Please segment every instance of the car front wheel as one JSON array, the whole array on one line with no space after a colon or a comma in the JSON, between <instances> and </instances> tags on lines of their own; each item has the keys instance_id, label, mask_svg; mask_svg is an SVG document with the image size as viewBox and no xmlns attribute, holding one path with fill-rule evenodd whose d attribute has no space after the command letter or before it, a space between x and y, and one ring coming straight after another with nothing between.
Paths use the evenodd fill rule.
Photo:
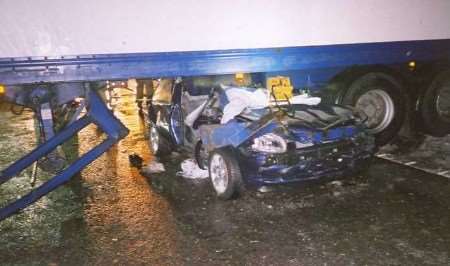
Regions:
<instances>
[{"instance_id":1,"label":"car front wheel","mask_svg":"<svg viewBox=\"0 0 450 266\"><path fill-rule=\"evenodd\" d=\"M234 158L232 153L228 150L219 149L212 152L209 158L208 167L212 185L218 197L218 198L226 200L231 199L238 196L242 189L243 185L242 180L242 176L239 165L236 159Z\"/></svg>"}]
</instances>

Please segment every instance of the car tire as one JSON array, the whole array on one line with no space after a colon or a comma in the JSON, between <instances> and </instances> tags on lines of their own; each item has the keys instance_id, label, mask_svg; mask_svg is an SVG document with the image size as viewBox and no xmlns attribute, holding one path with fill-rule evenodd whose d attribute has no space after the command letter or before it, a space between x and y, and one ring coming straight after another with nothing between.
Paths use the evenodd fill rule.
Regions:
<instances>
[{"instance_id":1,"label":"car tire","mask_svg":"<svg viewBox=\"0 0 450 266\"><path fill-rule=\"evenodd\" d=\"M421 117L421 121L426 133L436 137L442 137L450 133L450 69L438 73L420 99L419 106L419 112Z\"/></svg>"},{"instance_id":2,"label":"car tire","mask_svg":"<svg viewBox=\"0 0 450 266\"><path fill-rule=\"evenodd\" d=\"M203 170L207 170L208 164L208 156L206 151L201 141L198 141L195 147L194 152L195 159L199 168Z\"/></svg>"},{"instance_id":3,"label":"car tire","mask_svg":"<svg viewBox=\"0 0 450 266\"><path fill-rule=\"evenodd\" d=\"M393 77L383 73L369 73L364 75L352 82L342 99L341 104L353 106L365 112L369 118L366 123L368 128L368 132L374 134L375 138L375 142L377 146L381 146L391 141L398 133L403 125L408 111L409 99L403 87Z\"/></svg>"},{"instance_id":4,"label":"car tire","mask_svg":"<svg viewBox=\"0 0 450 266\"><path fill-rule=\"evenodd\" d=\"M172 149L170 141L161 133L162 129L158 128L155 124L151 123L149 127L149 145L151 149L151 150L155 156L163 156L168 155L171 153Z\"/></svg>"},{"instance_id":5,"label":"car tire","mask_svg":"<svg viewBox=\"0 0 450 266\"><path fill-rule=\"evenodd\" d=\"M209 174L211 181L212 186L216 193L218 198L225 200L228 200L237 197L241 193L243 189L242 174L239 165L237 161L229 150L223 149L219 149L212 152L209 157L208 166L209 170Z\"/></svg>"}]
</instances>

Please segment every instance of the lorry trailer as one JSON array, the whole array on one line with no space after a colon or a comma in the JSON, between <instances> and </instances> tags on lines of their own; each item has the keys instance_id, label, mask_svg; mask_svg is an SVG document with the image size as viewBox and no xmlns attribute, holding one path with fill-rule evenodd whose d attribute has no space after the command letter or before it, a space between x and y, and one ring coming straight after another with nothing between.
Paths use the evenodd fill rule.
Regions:
<instances>
[{"instance_id":1,"label":"lorry trailer","mask_svg":"<svg viewBox=\"0 0 450 266\"><path fill-rule=\"evenodd\" d=\"M277 1L260 0L240 1L151 1L137 0L125 3L119 0L86 2L43 0L0 1L0 94L3 100L33 109L40 126L41 140L35 150L9 166L0 173L0 184L7 181L25 168L44 158L55 166L60 165L57 154L52 151L87 125L94 123L108 135L107 139L64 169L59 169L54 177L31 192L0 210L0 220L24 208L64 183L127 134L127 130L106 106L98 94L108 80L171 78L180 77L187 80L207 80L213 86L229 74L246 73L263 86L268 78L276 76L288 76L296 90L306 90L321 97L323 102L351 105L367 114L367 126L379 147L400 138L414 139L421 134L443 136L450 133L450 1L442 0L358 1L354 0L338 1L289 0ZM60 109L72 113L72 118L61 122ZM77 116L85 105L87 113L77 120ZM62 123L63 127L55 131L55 123ZM83 104L75 104L80 98L84 99Z\"/></svg>"}]
</instances>

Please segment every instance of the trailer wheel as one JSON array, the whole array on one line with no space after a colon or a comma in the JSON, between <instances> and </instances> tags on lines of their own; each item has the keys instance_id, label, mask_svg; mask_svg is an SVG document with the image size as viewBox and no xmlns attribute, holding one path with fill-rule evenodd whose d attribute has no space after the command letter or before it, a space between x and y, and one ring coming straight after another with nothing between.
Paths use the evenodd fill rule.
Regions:
<instances>
[{"instance_id":1,"label":"trailer wheel","mask_svg":"<svg viewBox=\"0 0 450 266\"><path fill-rule=\"evenodd\" d=\"M238 196L242 189L242 176L240 168L238 163L229 150L219 149L212 152L209 158L208 166L209 170L209 174L211 181L213 187L216 192L218 198L225 200L231 199Z\"/></svg>"},{"instance_id":2,"label":"trailer wheel","mask_svg":"<svg viewBox=\"0 0 450 266\"><path fill-rule=\"evenodd\" d=\"M375 142L377 146L382 146L392 140L397 134L401 128L406 117L409 99L403 87L392 77L383 73L369 73L355 80L350 86L342 100L343 104L351 105L364 112L368 117L366 124L369 132L375 135Z\"/></svg>"},{"instance_id":3,"label":"trailer wheel","mask_svg":"<svg viewBox=\"0 0 450 266\"><path fill-rule=\"evenodd\" d=\"M149 145L154 155L159 156L169 155L170 154L172 149L170 141L162 134L161 129L158 128L155 124L151 123L149 127Z\"/></svg>"},{"instance_id":4,"label":"trailer wheel","mask_svg":"<svg viewBox=\"0 0 450 266\"><path fill-rule=\"evenodd\" d=\"M438 137L444 136L450 132L450 68L438 74L433 80L420 99L419 110L426 133Z\"/></svg>"}]
</instances>

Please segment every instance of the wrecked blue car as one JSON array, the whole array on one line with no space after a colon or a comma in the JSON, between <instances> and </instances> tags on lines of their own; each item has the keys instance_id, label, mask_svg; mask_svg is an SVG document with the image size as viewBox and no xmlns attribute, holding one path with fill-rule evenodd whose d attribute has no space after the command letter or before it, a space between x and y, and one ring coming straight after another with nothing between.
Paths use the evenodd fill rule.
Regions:
<instances>
[{"instance_id":1,"label":"wrecked blue car","mask_svg":"<svg viewBox=\"0 0 450 266\"><path fill-rule=\"evenodd\" d=\"M221 88L200 92L192 88L187 88L181 82L174 84L171 105L153 106L149 139L152 150L159 157L176 149L191 152L202 170L208 168L212 185L219 198L229 199L238 195L246 185L263 186L295 182L329 176L336 176L354 173L365 169L370 161L375 147L373 137L366 132L364 126L364 115L344 106L312 103L309 97L291 102L270 102L265 98L267 93L264 89L244 88Z\"/></svg>"}]
</instances>

